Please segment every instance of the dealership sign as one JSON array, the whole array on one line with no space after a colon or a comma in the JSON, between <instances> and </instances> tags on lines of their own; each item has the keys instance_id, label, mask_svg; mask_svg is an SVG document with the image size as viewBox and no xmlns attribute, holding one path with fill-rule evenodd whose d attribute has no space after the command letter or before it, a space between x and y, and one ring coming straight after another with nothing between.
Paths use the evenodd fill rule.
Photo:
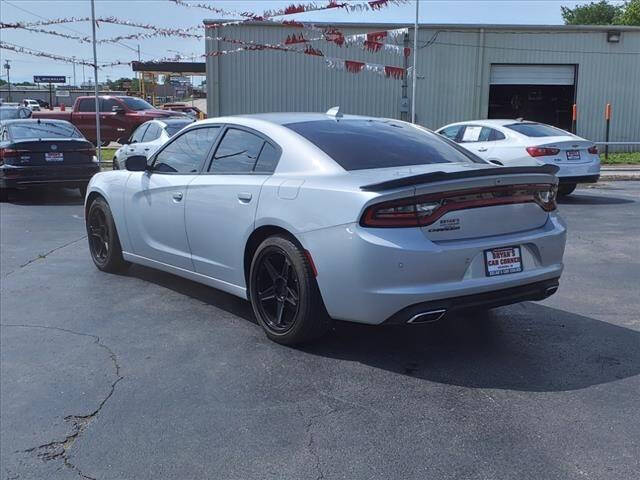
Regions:
<instances>
[{"instance_id":1,"label":"dealership sign","mask_svg":"<svg viewBox=\"0 0 640 480\"><path fill-rule=\"evenodd\" d=\"M42 75L34 75L33 79L34 83L66 83L66 77L64 76Z\"/></svg>"}]
</instances>

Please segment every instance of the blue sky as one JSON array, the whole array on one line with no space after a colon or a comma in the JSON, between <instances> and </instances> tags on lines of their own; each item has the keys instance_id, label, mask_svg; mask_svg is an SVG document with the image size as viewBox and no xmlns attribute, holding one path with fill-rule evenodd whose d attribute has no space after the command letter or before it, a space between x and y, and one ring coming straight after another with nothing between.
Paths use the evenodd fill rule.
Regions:
<instances>
[{"instance_id":1,"label":"blue sky","mask_svg":"<svg viewBox=\"0 0 640 480\"><path fill-rule=\"evenodd\" d=\"M440 23L561 24L560 5L572 6L585 2L549 0L420 0L420 23ZM168 0L96 0L96 16L115 16L119 18L173 28L186 27L200 24L203 19L217 16L205 10L178 6ZM44 18L79 17L90 16L90 0L0 0L0 15L3 22L34 21ZM64 56L92 59L91 44L81 44L76 41L58 38L43 34L16 30L1 30L0 35L3 41ZM416 4L412 1L406 4L383 9L375 12L347 13L341 10L308 13L296 16L301 20L324 22L389 22L412 23ZM0 50L2 65L7 58L11 63L11 81L31 81L34 74L44 74L72 76L72 65L12 52ZM171 49L189 55L200 55L204 53L204 41L175 38L156 38L139 41L123 41L127 46L136 48L139 42L143 61L172 55ZM301 3L307 0L276 1L272 0L196 0L230 10L262 12L266 9L280 8L293 3ZM136 60L137 54L125 45L103 44L98 49L98 63ZM63 33L82 36L91 34L91 25L86 22L48 27ZM140 31L129 27L102 25L98 31L98 39ZM133 76L129 66L101 69L99 76L100 80ZM82 67L76 65L76 77L79 84L82 79ZM86 66L84 75L88 79L93 74ZM2 69L2 78L6 80L6 71ZM321 4L326 0L315 0Z\"/></svg>"}]
</instances>

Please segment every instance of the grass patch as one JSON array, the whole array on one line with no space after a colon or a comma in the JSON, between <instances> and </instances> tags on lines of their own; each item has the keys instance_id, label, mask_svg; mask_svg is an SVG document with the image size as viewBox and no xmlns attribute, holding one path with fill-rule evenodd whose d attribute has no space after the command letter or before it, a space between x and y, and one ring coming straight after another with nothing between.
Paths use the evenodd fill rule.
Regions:
<instances>
[{"instance_id":1,"label":"grass patch","mask_svg":"<svg viewBox=\"0 0 640 480\"><path fill-rule=\"evenodd\" d=\"M101 147L102 157L102 161L105 162L112 162L114 154L117 149L118 148L108 147L103 147L102 149Z\"/></svg>"},{"instance_id":2,"label":"grass patch","mask_svg":"<svg viewBox=\"0 0 640 480\"><path fill-rule=\"evenodd\" d=\"M605 158L604 153L600 153L601 163L603 164L610 165L633 164L640 164L640 152L618 152L616 153L611 153L610 152L608 162Z\"/></svg>"}]
</instances>

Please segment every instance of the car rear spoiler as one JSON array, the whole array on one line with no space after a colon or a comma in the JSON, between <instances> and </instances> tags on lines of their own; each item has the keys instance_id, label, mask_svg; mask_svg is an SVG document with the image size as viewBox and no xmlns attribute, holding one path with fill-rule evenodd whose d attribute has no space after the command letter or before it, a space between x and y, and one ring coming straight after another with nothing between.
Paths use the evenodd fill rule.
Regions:
<instances>
[{"instance_id":1,"label":"car rear spoiler","mask_svg":"<svg viewBox=\"0 0 640 480\"><path fill-rule=\"evenodd\" d=\"M378 183L371 184L359 187L361 190L366 191L378 192L412 185L478 177L493 176L500 176L514 174L556 174L559 170L559 166L548 164L538 166L523 166L487 168L450 172L439 171L394 179Z\"/></svg>"}]
</instances>

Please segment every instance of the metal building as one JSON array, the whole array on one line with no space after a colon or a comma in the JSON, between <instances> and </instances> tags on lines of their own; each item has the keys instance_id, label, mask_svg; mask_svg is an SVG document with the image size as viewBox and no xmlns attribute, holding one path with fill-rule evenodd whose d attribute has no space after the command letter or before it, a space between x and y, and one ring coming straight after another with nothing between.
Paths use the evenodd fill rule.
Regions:
<instances>
[{"instance_id":1,"label":"metal building","mask_svg":"<svg viewBox=\"0 0 640 480\"><path fill-rule=\"evenodd\" d=\"M433 129L452 122L482 118L523 118L553 124L567 129L571 127L573 103L577 105L577 134L596 141L604 139L606 103L612 104L611 141L640 141L640 27L484 25L421 25L418 31L416 117L418 123ZM259 50L207 57L207 91L209 116L273 111L325 111L331 106L340 105L343 112L397 118L409 118L411 79L392 79L364 71L356 74L328 69L322 57L267 50ZM236 48L237 44L219 40L225 38L265 44L282 44L288 35L301 33L309 39L315 32L269 23L252 23L207 29L206 53ZM328 56L402 67L413 63L413 58L386 52L369 52L355 45L341 46L321 40L310 44ZM407 27L399 24L345 24L331 24L346 35ZM395 38L396 45L413 46L413 28L409 27L407 35ZM211 20L204 23L211 25L220 21Z\"/></svg>"}]
</instances>

